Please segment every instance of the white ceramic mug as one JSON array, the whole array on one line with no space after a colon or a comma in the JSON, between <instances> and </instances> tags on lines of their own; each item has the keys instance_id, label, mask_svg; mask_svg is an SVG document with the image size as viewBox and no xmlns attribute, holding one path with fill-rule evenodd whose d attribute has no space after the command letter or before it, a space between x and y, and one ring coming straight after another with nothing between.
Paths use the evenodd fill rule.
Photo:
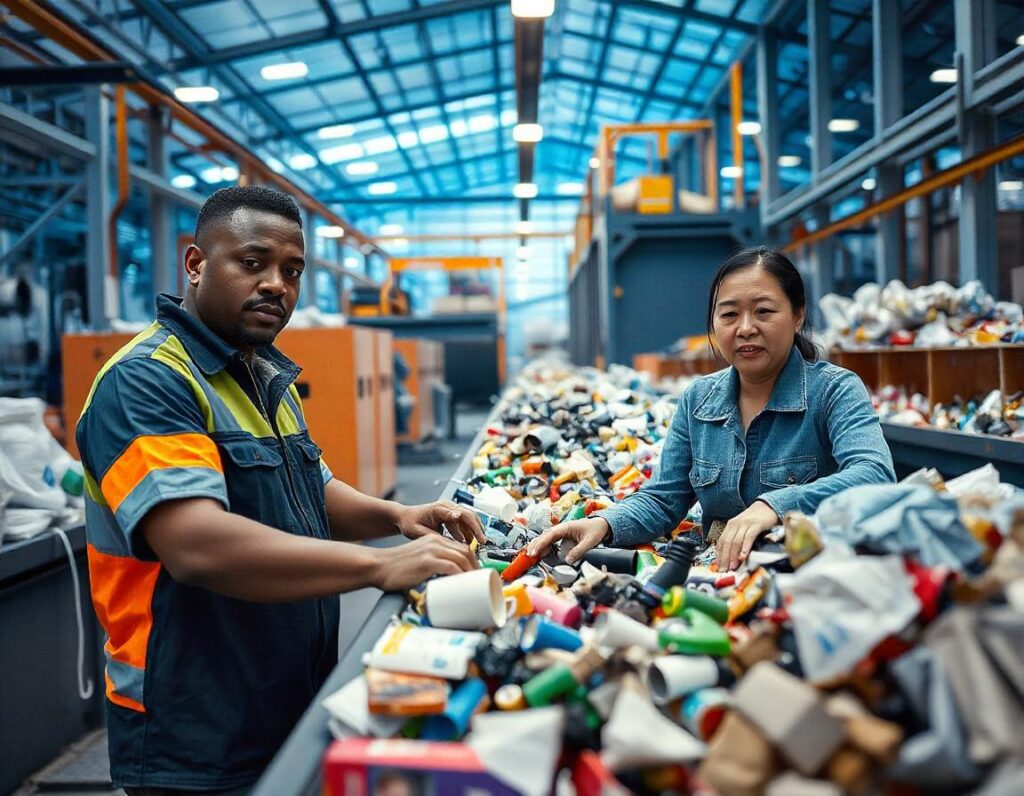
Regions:
<instances>
[{"instance_id":1,"label":"white ceramic mug","mask_svg":"<svg viewBox=\"0 0 1024 796\"><path fill-rule=\"evenodd\" d=\"M466 630L484 630L503 627L508 617L508 602L503 595L501 582L496 570L487 567L472 571L435 579L427 582L425 598L427 617L433 627Z\"/></svg>"}]
</instances>

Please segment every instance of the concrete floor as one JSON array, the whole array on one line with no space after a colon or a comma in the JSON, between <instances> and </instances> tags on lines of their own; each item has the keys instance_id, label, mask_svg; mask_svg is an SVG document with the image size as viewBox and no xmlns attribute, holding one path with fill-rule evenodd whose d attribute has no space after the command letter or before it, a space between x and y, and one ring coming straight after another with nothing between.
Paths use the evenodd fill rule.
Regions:
<instances>
[{"instance_id":1,"label":"concrete floor","mask_svg":"<svg viewBox=\"0 0 1024 796\"><path fill-rule=\"evenodd\" d=\"M106 760L106 731L99 730L81 739L67 749L46 767L32 776L12 796L34 796L38 794L59 793L63 796L123 796L123 791L111 788ZM400 464L398 471L398 483L394 500L408 504L431 502L442 492L475 435L486 419L487 412L477 409L459 411L456 416L456 439L438 441L436 457L418 455L418 459L435 458L432 462L415 464Z\"/></svg>"}]
</instances>

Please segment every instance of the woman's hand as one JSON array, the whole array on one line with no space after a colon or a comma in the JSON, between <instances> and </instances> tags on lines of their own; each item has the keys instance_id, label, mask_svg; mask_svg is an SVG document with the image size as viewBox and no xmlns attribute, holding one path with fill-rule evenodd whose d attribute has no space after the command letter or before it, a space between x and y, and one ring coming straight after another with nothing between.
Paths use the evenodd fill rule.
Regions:
<instances>
[{"instance_id":1,"label":"woman's hand","mask_svg":"<svg viewBox=\"0 0 1024 796\"><path fill-rule=\"evenodd\" d=\"M762 533L778 525L780 520L773 509L762 501L758 500L740 514L727 522L716 546L718 562L720 569L734 570L746 560L757 537Z\"/></svg>"},{"instance_id":2,"label":"woman's hand","mask_svg":"<svg viewBox=\"0 0 1024 796\"><path fill-rule=\"evenodd\" d=\"M528 555L540 557L544 555L555 541L566 539L576 544L565 557L566 563L575 564L581 560L586 552L601 543L610 532L610 527L607 521L599 517L572 521L553 526L528 545Z\"/></svg>"}]
</instances>

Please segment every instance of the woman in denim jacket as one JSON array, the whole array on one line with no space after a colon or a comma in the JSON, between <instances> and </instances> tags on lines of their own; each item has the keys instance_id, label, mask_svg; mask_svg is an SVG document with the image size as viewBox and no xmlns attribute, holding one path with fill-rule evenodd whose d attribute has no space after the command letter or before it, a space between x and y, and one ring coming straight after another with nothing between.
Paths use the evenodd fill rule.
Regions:
<instances>
[{"instance_id":1,"label":"woman in denim jacket","mask_svg":"<svg viewBox=\"0 0 1024 796\"><path fill-rule=\"evenodd\" d=\"M805 289L800 274L787 257L764 246L740 251L721 266L712 284L707 320L709 336L731 367L699 379L685 391L673 418L655 477L634 495L590 518L556 525L536 540L529 549L542 555L555 540L566 539L576 543L566 557L571 564L602 541L618 546L640 545L668 533L684 518L695 499L702 505L705 530L717 519L726 522L716 546L721 567L734 569L745 560L758 536L777 525L788 511L814 512L824 499L852 486L895 481L892 459L863 382L854 373L821 360L807 333Z\"/></svg>"}]
</instances>

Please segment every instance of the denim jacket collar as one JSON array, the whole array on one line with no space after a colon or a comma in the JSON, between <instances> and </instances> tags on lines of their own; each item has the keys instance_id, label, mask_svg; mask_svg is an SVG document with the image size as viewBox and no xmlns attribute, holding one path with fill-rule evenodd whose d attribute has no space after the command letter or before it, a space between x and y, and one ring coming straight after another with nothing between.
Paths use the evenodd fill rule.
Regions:
<instances>
[{"instance_id":1,"label":"denim jacket collar","mask_svg":"<svg viewBox=\"0 0 1024 796\"><path fill-rule=\"evenodd\" d=\"M796 346L793 346L788 359L777 380L765 409L780 412L801 412L807 409L807 395L806 372L803 358ZM737 410L738 400L738 374L735 367L731 367L718 377L714 386L695 410L694 418L704 421L718 421L727 420Z\"/></svg>"},{"instance_id":2,"label":"denim jacket collar","mask_svg":"<svg viewBox=\"0 0 1024 796\"><path fill-rule=\"evenodd\" d=\"M156 301L158 322L170 328L199 368L207 376L221 372L240 352L220 337L199 320L183 309L183 298L161 292ZM274 347L269 345L257 348L258 355L272 362L278 370L293 379L302 369Z\"/></svg>"}]
</instances>

